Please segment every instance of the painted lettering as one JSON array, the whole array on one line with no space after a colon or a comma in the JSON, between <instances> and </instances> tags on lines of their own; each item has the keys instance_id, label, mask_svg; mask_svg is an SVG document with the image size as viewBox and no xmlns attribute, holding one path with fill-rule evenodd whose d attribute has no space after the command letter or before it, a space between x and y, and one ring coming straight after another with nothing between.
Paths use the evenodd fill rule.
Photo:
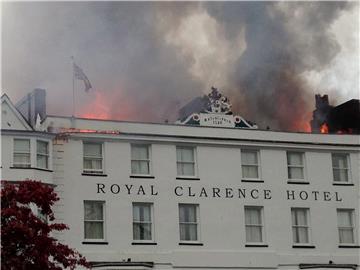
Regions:
<instances>
[{"instance_id":1,"label":"painted lettering","mask_svg":"<svg viewBox=\"0 0 360 270\"><path fill-rule=\"evenodd\" d=\"M292 191L287 190L287 200L290 200L291 197L291 200L295 200L295 191L291 190Z\"/></svg>"},{"instance_id":2,"label":"painted lettering","mask_svg":"<svg viewBox=\"0 0 360 270\"><path fill-rule=\"evenodd\" d=\"M301 200L307 200L308 198L308 193L305 191L301 191L299 194Z\"/></svg>"},{"instance_id":3,"label":"painted lettering","mask_svg":"<svg viewBox=\"0 0 360 270\"><path fill-rule=\"evenodd\" d=\"M314 199L317 200L318 200L318 197L319 191L312 191L312 194L314 194Z\"/></svg>"},{"instance_id":4,"label":"painted lettering","mask_svg":"<svg viewBox=\"0 0 360 270\"><path fill-rule=\"evenodd\" d=\"M213 191L213 197L217 197L219 198L222 196L219 195L220 189L221 188L214 188L212 189Z\"/></svg>"},{"instance_id":5,"label":"painted lettering","mask_svg":"<svg viewBox=\"0 0 360 270\"><path fill-rule=\"evenodd\" d=\"M254 190L251 190L250 194L253 199L258 199L259 198L258 193L260 192L256 189L252 189ZM256 196L253 194L256 193Z\"/></svg>"},{"instance_id":6,"label":"painted lettering","mask_svg":"<svg viewBox=\"0 0 360 270\"><path fill-rule=\"evenodd\" d=\"M338 195L338 192L335 192L336 201L342 201L342 197L341 199Z\"/></svg>"},{"instance_id":7,"label":"painted lettering","mask_svg":"<svg viewBox=\"0 0 360 270\"><path fill-rule=\"evenodd\" d=\"M141 195L139 194L143 195L147 195L146 194L142 185L140 185L138 190L137 195Z\"/></svg>"},{"instance_id":8,"label":"painted lettering","mask_svg":"<svg viewBox=\"0 0 360 270\"><path fill-rule=\"evenodd\" d=\"M182 196L183 194L182 190L183 192L183 188L181 186L177 186L177 188L176 186L174 191L177 196ZM181 192L182 193L179 193L179 189Z\"/></svg>"},{"instance_id":9,"label":"painted lettering","mask_svg":"<svg viewBox=\"0 0 360 270\"><path fill-rule=\"evenodd\" d=\"M192 193L191 187L188 187L188 196L191 197L195 197L195 193Z\"/></svg>"},{"instance_id":10,"label":"painted lettering","mask_svg":"<svg viewBox=\"0 0 360 270\"><path fill-rule=\"evenodd\" d=\"M271 190L264 190L264 199L271 199L272 198L271 194Z\"/></svg>"},{"instance_id":11,"label":"painted lettering","mask_svg":"<svg viewBox=\"0 0 360 270\"><path fill-rule=\"evenodd\" d=\"M100 189L102 193L105 194L104 187L105 189L105 184L99 183L97 183L97 193L100 193Z\"/></svg>"},{"instance_id":12,"label":"painted lettering","mask_svg":"<svg viewBox=\"0 0 360 270\"><path fill-rule=\"evenodd\" d=\"M112 184L110 187L110 191L114 194L118 194L120 191L120 186L116 184Z\"/></svg>"},{"instance_id":13,"label":"painted lettering","mask_svg":"<svg viewBox=\"0 0 360 270\"><path fill-rule=\"evenodd\" d=\"M208 197L208 196L204 187L201 189L201 191L199 197Z\"/></svg>"},{"instance_id":14,"label":"painted lettering","mask_svg":"<svg viewBox=\"0 0 360 270\"><path fill-rule=\"evenodd\" d=\"M131 194L131 190L133 186L134 185L129 185L125 184L125 186L127 190L129 195Z\"/></svg>"},{"instance_id":15,"label":"painted lettering","mask_svg":"<svg viewBox=\"0 0 360 270\"><path fill-rule=\"evenodd\" d=\"M238 189L239 194L239 198L245 198L246 196L246 189Z\"/></svg>"},{"instance_id":16,"label":"painted lettering","mask_svg":"<svg viewBox=\"0 0 360 270\"><path fill-rule=\"evenodd\" d=\"M233 198L233 189L231 188L226 188L225 190L226 198Z\"/></svg>"},{"instance_id":17,"label":"painted lettering","mask_svg":"<svg viewBox=\"0 0 360 270\"><path fill-rule=\"evenodd\" d=\"M158 195L158 194L157 190L155 193L154 187L155 186L151 185L151 195L155 195L154 196Z\"/></svg>"},{"instance_id":18,"label":"painted lettering","mask_svg":"<svg viewBox=\"0 0 360 270\"><path fill-rule=\"evenodd\" d=\"M325 192L327 191L323 192L324 196L324 201L331 201L330 194L330 192Z\"/></svg>"}]
</instances>

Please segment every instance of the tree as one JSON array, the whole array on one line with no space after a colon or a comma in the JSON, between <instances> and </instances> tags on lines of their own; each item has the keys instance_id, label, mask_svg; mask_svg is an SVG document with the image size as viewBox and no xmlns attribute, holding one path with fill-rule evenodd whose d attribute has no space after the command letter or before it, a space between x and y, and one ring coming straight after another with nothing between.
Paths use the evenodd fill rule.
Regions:
<instances>
[{"instance_id":1,"label":"tree","mask_svg":"<svg viewBox=\"0 0 360 270\"><path fill-rule=\"evenodd\" d=\"M1 200L1 269L6 270L48 270L75 269L78 265L89 269L89 264L84 257L77 252L66 245L59 242L50 235L51 231L62 231L69 228L67 225L60 223L54 223L54 214L51 208L55 202L59 200L58 196L50 185L44 184L38 181L26 180L21 182L13 183L6 181L2 181ZM46 218L45 220L34 213L33 208L38 209Z\"/></svg>"}]
</instances>

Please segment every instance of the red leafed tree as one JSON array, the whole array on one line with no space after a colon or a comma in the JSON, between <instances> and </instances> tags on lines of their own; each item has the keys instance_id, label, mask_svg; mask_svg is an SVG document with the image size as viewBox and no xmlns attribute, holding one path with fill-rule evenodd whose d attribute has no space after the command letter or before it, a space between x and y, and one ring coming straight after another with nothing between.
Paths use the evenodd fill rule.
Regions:
<instances>
[{"instance_id":1,"label":"red leafed tree","mask_svg":"<svg viewBox=\"0 0 360 270\"><path fill-rule=\"evenodd\" d=\"M85 258L76 251L61 243L51 236L51 231L60 231L68 229L67 225L60 223L54 223L54 214L51 208L59 198L52 187L37 181L27 180L15 184L6 181L2 181L1 197L1 270L48 270L75 269L78 265L89 269L89 265ZM43 219L34 214L31 208L39 210L47 219Z\"/></svg>"}]
</instances>

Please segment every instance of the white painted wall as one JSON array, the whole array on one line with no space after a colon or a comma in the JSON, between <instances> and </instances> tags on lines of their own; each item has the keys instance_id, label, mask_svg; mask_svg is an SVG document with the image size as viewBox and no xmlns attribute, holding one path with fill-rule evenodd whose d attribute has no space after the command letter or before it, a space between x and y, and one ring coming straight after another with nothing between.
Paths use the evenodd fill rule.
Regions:
<instances>
[{"instance_id":1,"label":"white painted wall","mask_svg":"<svg viewBox=\"0 0 360 270\"><path fill-rule=\"evenodd\" d=\"M355 148L350 154L352 179L355 186L333 186L332 178L331 150L317 150L310 146L300 145L306 156L306 172L310 185L287 184L286 147L258 148L261 152L261 173L264 183L241 183L240 145L228 146L210 144L197 146L197 163L200 180L176 180L176 160L175 143L152 143L152 164L154 179L130 179L130 142L138 142L128 137L124 140L105 141L105 173L108 177L82 176L82 140L76 138L64 143L64 176L63 187L64 221L72 228L63 238L91 260L113 261L130 258L141 261L149 260L158 263L170 264L174 267L195 269L197 267L249 267L262 268L287 267L301 263L327 263L330 259L336 263L359 263L358 248L338 248L338 238L336 208L354 208L356 213L357 227L356 235L358 235L359 201L358 197L359 183L359 152ZM101 200L106 202L106 240L109 245L83 245L83 200ZM132 246L132 202L153 202L154 206L155 246ZM223 188L271 189L272 199L201 198L177 197L174 193L175 186L189 187L198 192L202 186L208 189L215 187ZM178 203L191 203L200 204L201 241L205 246L179 246ZM264 207L266 242L270 247L245 247L244 205L258 205ZM312 243L316 249L292 249L291 214L290 207L306 207L310 209ZM303 191L310 191L330 192L332 197L337 191L342 202L309 199L304 201L299 198L292 200L286 200L286 190ZM125 184L142 185L148 193L150 185L154 185L159 196L126 195ZM119 184L123 190L118 194L111 194L108 189L106 194L97 194L96 183L104 183L109 190L111 184ZM180 144L182 139L177 139Z\"/></svg>"},{"instance_id":2,"label":"white painted wall","mask_svg":"<svg viewBox=\"0 0 360 270\"><path fill-rule=\"evenodd\" d=\"M103 121L76 120L76 128L107 130L121 130L121 134L81 133L53 139L52 163L53 173L34 170L11 169L12 143L15 134L2 134L2 179L19 180L26 178L40 179L48 183L54 183L61 199L55 210L58 221L69 225L70 230L57 235L59 239L77 249L91 261L121 261L130 258L134 261L154 261L156 269L220 269L224 268L245 269L298 269L298 263L328 263L330 259L335 263L359 264L359 248L338 248L338 238L336 208L353 208L356 214L356 245L359 245L359 135L323 135L195 127L185 127L173 125L160 125ZM109 245L84 245L83 200L100 200L106 202L106 240ZM132 245L132 202L152 202L154 206L155 246ZM179 246L178 204L183 202L200 204L200 230L202 246ZM266 189L271 191L272 199L232 198L221 198L177 197L174 193L175 186L190 187L196 193L203 187L210 191L211 187L226 188ZM267 247L245 247L244 205L258 205L264 207L264 222ZM312 243L316 249L293 249L290 207L309 207L310 211ZM105 177L82 175L82 140L96 140L104 143ZM151 160L154 179L130 179L130 143L151 143ZM180 144L196 145L198 174L200 180L176 180L176 146ZM240 149L244 147L252 147L260 151L262 183L241 183ZM306 169L309 185L287 184L286 153L288 149L305 151ZM334 186L332 180L331 153L337 151L350 153L352 186ZM286 200L286 190L330 192L332 196L337 192L343 201L316 201L311 197L307 200ZM44 124L57 128L70 124L67 118L48 118ZM127 194L124 184L130 184L137 188L142 184L148 195ZM97 194L96 183L106 184L107 194ZM108 190L112 184L119 184L122 190L119 194L113 194ZM153 196L148 194L152 184L159 195ZM29 137L36 139L35 134Z\"/></svg>"}]
</instances>

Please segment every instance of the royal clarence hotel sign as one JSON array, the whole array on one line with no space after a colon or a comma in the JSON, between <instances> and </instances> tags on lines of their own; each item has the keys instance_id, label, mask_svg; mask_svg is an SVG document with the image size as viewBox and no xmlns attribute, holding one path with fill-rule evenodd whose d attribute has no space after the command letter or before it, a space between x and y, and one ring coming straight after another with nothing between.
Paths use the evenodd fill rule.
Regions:
<instances>
[{"instance_id":1,"label":"royal clarence hotel sign","mask_svg":"<svg viewBox=\"0 0 360 270\"><path fill-rule=\"evenodd\" d=\"M168 191L166 195L174 196L174 198L185 197L189 198L216 199L236 199L267 200L273 199L273 193L271 189L265 189L236 187L197 187L178 185L173 187L173 189ZM113 184L97 183L94 191L98 194L110 194L118 196L162 196L155 185L143 185L125 184L121 185L117 184ZM282 200L319 201L329 202L332 201L340 202L344 200L338 191L335 192L323 190L294 190L288 189L280 195Z\"/></svg>"}]
</instances>

